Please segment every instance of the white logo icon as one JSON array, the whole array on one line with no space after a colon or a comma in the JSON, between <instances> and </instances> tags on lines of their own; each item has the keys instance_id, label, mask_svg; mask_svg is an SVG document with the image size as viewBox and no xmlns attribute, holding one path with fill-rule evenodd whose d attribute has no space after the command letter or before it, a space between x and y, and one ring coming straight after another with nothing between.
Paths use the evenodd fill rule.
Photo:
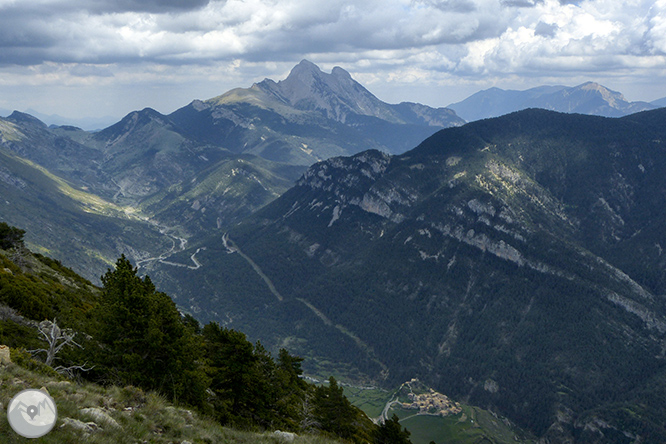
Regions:
<instances>
[{"instance_id":1,"label":"white logo icon","mask_svg":"<svg viewBox=\"0 0 666 444\"><path fill-rule=\"evenodd\" d=\"M55 424L57 417L57 409L54 400L44 391L32 389L20 391L11 401L8 407L8 416L9 424L16 433L27 438L37 438L49 433Z\"/></svg>"}]
</instances>

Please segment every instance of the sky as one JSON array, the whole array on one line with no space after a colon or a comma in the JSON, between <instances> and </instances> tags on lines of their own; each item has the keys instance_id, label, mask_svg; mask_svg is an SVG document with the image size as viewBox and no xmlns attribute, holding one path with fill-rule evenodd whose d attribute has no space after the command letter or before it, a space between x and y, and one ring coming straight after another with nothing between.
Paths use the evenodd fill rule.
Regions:
<instances>
[{"instance_id":1,"label":"sky","mask_svg":"<svg viewBox=\"0 0 666 444\"><path fill-rule=\"evenodd\" d=\"M150 107L167 114L197 99L209 99L237 87L247 87L266 78L282 80L301 59L310 60L328 73L335 65L343 68L379 98L390 103L412 101L438 107L457 102L478 91L492 87L521 90L540 85L577 85L591 80L624 94L628 100L652 101L666 96L666 0L182 0L0 0L0 110L31 110L75 118L108 116L119 118L132 111Z\"/></svg>"}]
</instances>

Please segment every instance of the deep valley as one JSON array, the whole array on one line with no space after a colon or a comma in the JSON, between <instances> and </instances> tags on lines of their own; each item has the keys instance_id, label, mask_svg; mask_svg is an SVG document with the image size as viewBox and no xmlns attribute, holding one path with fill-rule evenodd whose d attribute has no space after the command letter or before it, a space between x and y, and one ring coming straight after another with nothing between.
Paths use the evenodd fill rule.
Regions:
<instances>
[{"instance_id":1,"label":"deep valley","mask_svg":"<svg viewBox=\"0 0 666 444\"><path fill-rule=\"evenodd\" d=\"M94 283L123 255L175 301L181 313L241 331L274 353L282 347L303 358L304 374L322 379L332 375L352 387L374 386L392 395L372 405L385 407L385 421L394 401L402 424L416 424L415 443L431 425L418 395L449 410L447 430L437 438L505 442L518 436L522 442L649 443L666 441L666 229L666 110L627 102L622 117L570 114L541 109L528 109L466 124L453 110L410 103L391 105L380 101L340 67L327 74L303 60L284 81L267 80L205 101L197 100L167 116L148 108L131 113L113 126L94 133L67 126L49 127L30 115L16 112L0 121L0 220L25 230L27 247L58 260ZM586 85L583 98L603 89ZM484 424L473 427L472 415Z\"/></svg>"}]
</instances>

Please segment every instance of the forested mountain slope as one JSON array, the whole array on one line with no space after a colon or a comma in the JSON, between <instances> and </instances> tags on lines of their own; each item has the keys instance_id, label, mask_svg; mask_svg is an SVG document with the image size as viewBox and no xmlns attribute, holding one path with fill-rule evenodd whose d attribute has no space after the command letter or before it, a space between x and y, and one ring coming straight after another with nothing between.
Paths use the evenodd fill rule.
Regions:
<instances>
[{"instance_id":1,"label":"forested mountain slope","mask_svg":"<svg viewBox=\"0 0 666 444\"><path fill-rule=\"evenodd\" d=\"M222 237L214 236L202 243L208 249L199 256L204 268L160 275L203 316L219 319L308 354L346 363L374 380L401 381L418 375L445 393L496 410L552 442L632 442L638 438L655 443L666 438L663 402L666 395L666 307L663 258L666 181L666 110L656 110L618 119L529 110L441 131L404 155L390 156L374 150L313 165L291 190Z\"/></svg>"},{"instance_id":2,"label":"forested mountain slope","mask_svg":"<svg viewBox=\"0 0 666 444\"><path fill-rule=\"evenodd\" d=\"M6 348L0 368L0 398L4 406L22 390L42 388L50 393L58 409L57 424L42 442L64 442L133 443L139 441L162 443L191 440L197 442L274 442L283 438L273 433L276 429L289 430L286 434L298 443L333 443L335 438L354 443L378 442L377 437L405 433L398 424L376 425L359 409L351 405L334 378L317 387L302 379L301 359L282 348L275 358L258 342L251 344L243 333L210 322L203 327L192 317L181 314L169 296L157 290L150 277L138 277L136 268L123 256L102 278L102 287L97 287L53 259L32 253L24 246L24 230L0 222L0 343ZM19 442L7 420L0 421L0 436L3 442ZM242 433L225 427L240 428L264 433ZM410 443L406 439L392 442Z\"/></svg>"}]
</instances>

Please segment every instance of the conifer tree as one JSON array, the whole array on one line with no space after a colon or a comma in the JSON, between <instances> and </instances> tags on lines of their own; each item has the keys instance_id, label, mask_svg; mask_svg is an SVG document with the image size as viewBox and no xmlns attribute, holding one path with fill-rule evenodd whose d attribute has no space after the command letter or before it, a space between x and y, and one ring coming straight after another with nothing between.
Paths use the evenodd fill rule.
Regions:
<instances>
[{"instance_id":1,"label":"conifer tree","mask_svg":"<svg viewBox=\"0 0 666 444\"><path fill-rule=\"evenodd\" d=\"M343 388L338 386L336 379L331 375L328 386L321 386L316 388L314 400L315 406L315 414L323 430L346 439L350 439L354 436L355 430L353 423L357 413L343 393Z\"/></svg>"},{"instance_id":2,"label":"conifer tree","mask_svg":"<svg viewBox=\"0 0 666 444\"><path fill-rule=\"evenodd\" d=\"M255 403L252 394L252 384L258 382L257 367L256 369L257 359L254 354L252 345L241 332L220 327L217 323L208 323L203 329L204 346L207 359L206 371L211 381L210 389L215 393L216 397L213 402L218 418L222 423L243 422L243 418L250 417Z\"/></svg>"},{"instance_id":3,"label":"conifer tree","mask_svg":"<svg viewBox=\"0 0 666 444\"><path fill-rule=\"evenodd\" d=\"M100 326L99 339L106 346L103 358L108 374L114 382L134 385L147 389L158 390L174 400L182 399L194 404L202 403L206 383L203 373L197 369L195 361L198 351L191 331L185 327L174 303L166 294L157 291L149 277L141 278L124 254L117 262L115 270L110 270L102 277L103 289L102 301L96 312Z\"/></svg>"},{"instance_id":4,"label":"conifer tree","mask_svg":"<svg viewBox=\"0 0 666 444\"><path fill-rule=\"evenodd\" d=\"M374 444L412 444L409 439L410 433L407 429L401 427L398 416L394 414L391 419L387 420L376 429L375 433Z\"/></svg>"},{"instance_id":5,"label":"conifer tree","mask_svg":"<svg viewBox=\"0 0 666 444\"><path fill-rule=\"evenodd\" d=\"M23 238L26 232L24 230L11 226L4 222L0 222L0 248L6 250L19 247L23 245Z\"/></svg>"}]
</instances>

